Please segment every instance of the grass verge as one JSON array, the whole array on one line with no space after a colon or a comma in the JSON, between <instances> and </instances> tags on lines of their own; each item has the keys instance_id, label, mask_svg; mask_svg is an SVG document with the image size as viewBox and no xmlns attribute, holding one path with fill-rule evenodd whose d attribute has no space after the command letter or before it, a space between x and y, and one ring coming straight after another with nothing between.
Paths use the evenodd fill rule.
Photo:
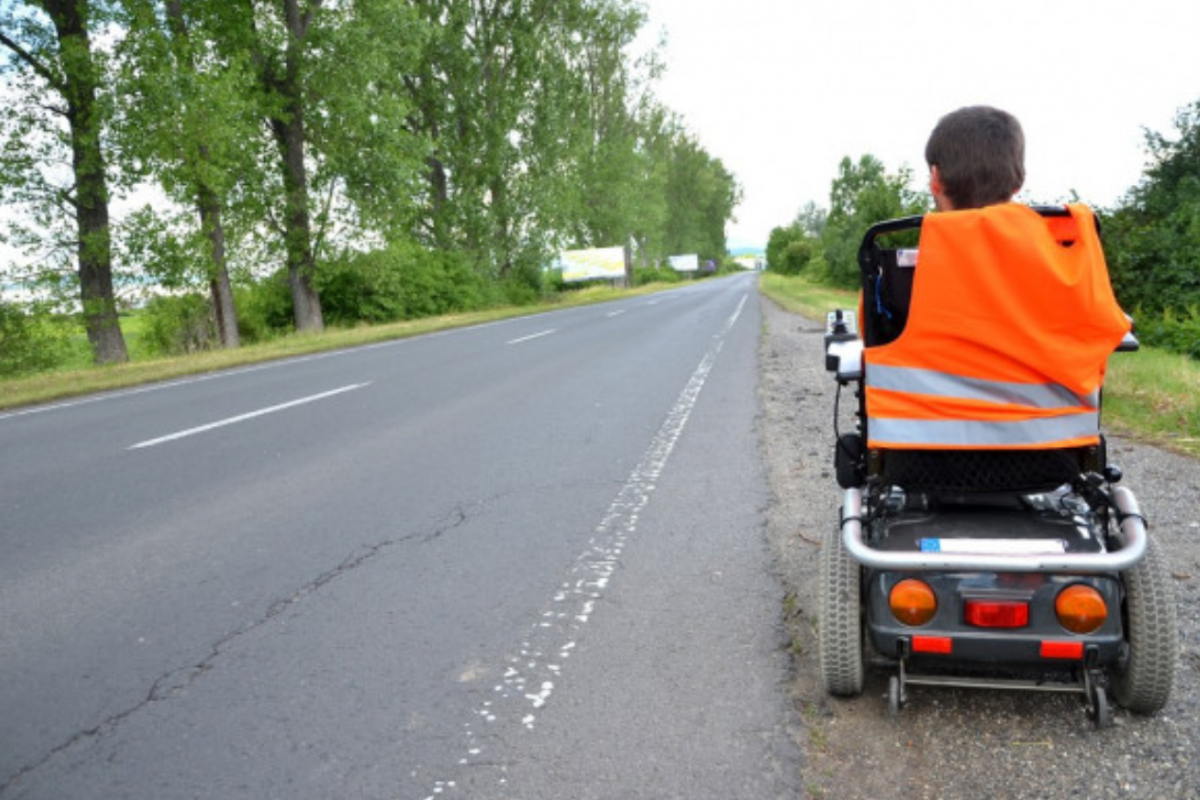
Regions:
<instances>
[{"instance_id":1,"label":"grass verge","mask_svg":"<svg viewBox=\"0 0 1200 800\"><path fill-rule=\"evenodd\" d=\"M1106 429L1162 446L1193 457L1200 457L1200 364L1189 357L1147 347L1136 353L1117 353L1110 359L1105 383L1103 421ZM766 273L760 280L760 290L787 310L818 320L824 320L826 312L838 307L852 309L857 306L857 294L812 283L801 277L787 277Z\"/></svg>"},{"instance_id":2,"label":"grass verge","mask_svg":"<svg viewBox=\"0 0 1200 800\"><path fill-rule=\"evenodd\" d=\"M229 350L214 350L179 357L137 359L121 365L79 367L0 381L0 409L7 409L96 392L116 389L321 352L337 350L560 309L594 304L679 287L675 284L651 284L631 289L593 287L561 295L552 302L533 307L508 307L380 325L345 328L329 328L318 334L291 334L266 342Z\"/></svg>"}]
</instances>

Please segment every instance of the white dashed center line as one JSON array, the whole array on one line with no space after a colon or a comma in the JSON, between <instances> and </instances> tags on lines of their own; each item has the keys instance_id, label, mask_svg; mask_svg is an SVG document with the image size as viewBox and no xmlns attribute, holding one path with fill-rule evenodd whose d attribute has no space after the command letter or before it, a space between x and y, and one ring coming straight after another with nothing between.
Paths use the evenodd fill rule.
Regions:
<instances>
[{"instance_id":1,"label":"white dashed center line","mask_svg":"<svg viewBox=\"0 0 1200 800\"><path fill-rule=\"evenodd\" d=\"M258 417L319 400L361 388L371 384L363 383L347 386L239 415L138 443L126 448L132 450L150 447L222 427L246 421Z\"/></svg>"}]
</instances>

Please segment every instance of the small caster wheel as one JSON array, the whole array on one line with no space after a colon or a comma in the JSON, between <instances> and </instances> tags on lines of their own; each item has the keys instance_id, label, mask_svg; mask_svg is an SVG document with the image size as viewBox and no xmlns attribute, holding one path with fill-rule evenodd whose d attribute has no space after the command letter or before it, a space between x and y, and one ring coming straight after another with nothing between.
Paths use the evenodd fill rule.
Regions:
<instances>
[{"instance_id":1,"label":"small caster wheel","mask_svg":"<svg viewBox=\"0 0 1200 800\"><path fill-rule=\"evenodd\" d=\"M1093 720L1097 729L1104 729L1112 725L1113 721L1113 717L1105 689L1098 685L1093 685L1091 695L1091 709Z\"/></svg>"},{"instance_id":2,"label":"small caster wheel","mask_svg":"<svg viewBox=\"0 0 1200 800\"><path fill-rule=\"evenodd\" d=\"M900 680L898 676L890 676L888 684L888 713L889 717L894 719L898 717L903 703L902 693Z\"/></svg>"}]
</instances>

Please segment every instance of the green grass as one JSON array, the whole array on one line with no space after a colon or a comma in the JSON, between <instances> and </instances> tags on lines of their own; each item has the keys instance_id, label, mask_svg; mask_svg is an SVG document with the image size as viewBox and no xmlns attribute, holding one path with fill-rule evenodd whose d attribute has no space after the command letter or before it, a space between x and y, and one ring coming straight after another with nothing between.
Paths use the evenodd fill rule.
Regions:
<instances>
[{"instance_id":1,"label":"green grass","mask_svg":"<svg viewBox=\"0 0 1200 800\"><path fill-rule=\"evenodd\" d=\"M1200 363L1187 357L1148 347L1134 353L1117 353L1110 359L1104 390L1104 428L1200 458ZM760 289L787 310L823 321L826 313L837 307L855 309L858 294L811 283L801 277L787 277L766 273L760 280Z\"/></svg>"},{"instance_id":2,"label":"green grass","mask_svg":"<svg viewBox=\"0 0 1200 800\"><path fill-rule=\"evenodd\" d=\"M11 379L0 379L0 410L100 391L111 390L280 359L404 338L446 329L480 324L557 309L589 305L626 297L642 295L677 287L669 284L652 284L631 289L596 287L565 293L537 307L507 307L380 325L345 328L329 328L319 334L291 334L266 342L229 350L216 350L170 358L147 358L139 342L140 322L136 315L120 318L131 356L130 363L97 367L90 364L86 338L81 331L73 345L78 354L63 368L50 372Z\"/></svg>"},{"instance_id":3,"label":"green grass","mask_svg":"<svg viewBox=\"0 0 1200 800\"><path fill-rule=\"evenodd\" d=\"M855 310L858 302L856 292L838 289L810 282L801 277L789 277L767 272L760 277L760 290L788 311L806 316L824 322L826 313L837 308Z\"/></svg>"}]
</instances>

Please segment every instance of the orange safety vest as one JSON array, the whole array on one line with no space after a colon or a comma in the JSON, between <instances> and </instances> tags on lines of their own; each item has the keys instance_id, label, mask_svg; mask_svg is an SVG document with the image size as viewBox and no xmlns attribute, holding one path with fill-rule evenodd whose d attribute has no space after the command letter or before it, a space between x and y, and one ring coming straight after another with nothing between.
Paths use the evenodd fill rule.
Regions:
<instances>
[{"instance_id":1,"label":"orange safety vest","mask_svg":"<svg viewBox=\"0 0 1200 800\"><path fill-rule=\"evenodd\" d=\"M1044 217L1024 205L1009 203L984 208L928 214L923 221L907 326L894 342L864 350L868 447L900 449L1048 449L1090 445L1099 442L1099 394L1108 358L1131 327L1113 295L1092 212L1083 205L1068 205L1070 217Z\"/></svg>"}]
</instances>

